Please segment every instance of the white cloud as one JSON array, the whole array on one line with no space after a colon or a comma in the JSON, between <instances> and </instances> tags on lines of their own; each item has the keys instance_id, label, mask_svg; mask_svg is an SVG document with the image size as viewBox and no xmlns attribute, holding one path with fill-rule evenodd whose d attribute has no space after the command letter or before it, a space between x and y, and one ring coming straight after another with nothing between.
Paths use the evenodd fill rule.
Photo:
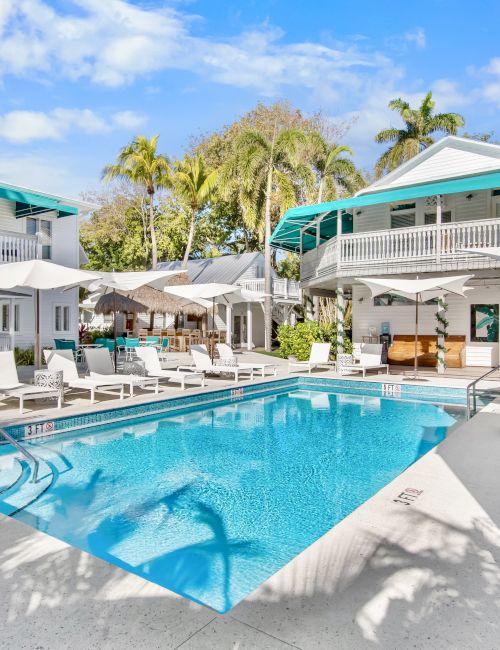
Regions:
<instances>
[{"instance_id":1,"label":"white cloud","mask_svg":"<svg viewBox=\"0 0 500 650\"><path fill-rule=\"evenodd\" d=\"M420 27L415 29L404 34L404 40L415 43L416 47L423 50L426 46L426 35L424 29Z\"/></svg>"},{"instance_id":2,"label":"white cloud","mask_svg":"<svg viewBox=\"0 0 500 650\"><path fill-rule=\"evenodd\" d=\"M137 128L143 125L146 121L144 116L138 114L133 111L128 110L115 113L112 116L113 123L120 127L128 130L132 130Z\"/></svg>"},{"instance_id":3,"label":"white cloud","mask_svg":"<svg viewBox=\"0 0 500 650\"><path fill-rule=\"evenodd\" d=\"M21 110L12 111L0 116L0 138L16 144L23 144L39 140L61 140L72 131L77 131L89 134L102 134L117 128L132 130L144 122L143 118L132 111L125 111L114 113L107 119L89 109L77 109L57 108L49 112Z\"/></svg>"}]
</instances>

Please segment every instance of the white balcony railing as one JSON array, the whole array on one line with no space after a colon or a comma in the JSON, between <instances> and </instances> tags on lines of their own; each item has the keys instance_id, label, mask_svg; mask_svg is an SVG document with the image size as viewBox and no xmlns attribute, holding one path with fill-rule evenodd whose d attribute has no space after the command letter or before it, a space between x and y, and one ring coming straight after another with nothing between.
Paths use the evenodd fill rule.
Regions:
<instances>
[{"instance_id":1,"label":"white balcony railing","mask_svg":"<svg viewBox=\"0 0 500 650\"><path fill-rule=\"evenodd\" d=\"M357 233L334 238L303 255L301 265L301 279L305 280L338 272L342 270L389 267L399 268L403 265L410 263L420 266L424 264L438 265L452 261L459 267L462 259L465 269L472 256L461 253L459 249L500 246L500 219L487 219L487 220L442 224L439 229L435 225Z\"/></svg>"},{"instance_id":2,"label":"white balcony railing","mask_svg":"<svg viewBox=\"0 0 500 650\"><path fill-rule=\"evenodd\" d=\"M301 302L301 290L298 282L282 278L274 278L272 282L272 288L273 298ZM263 278L256 278L254 279L243 280L239 283L242 288L260 293L265 293L265 282Z\"/></svg>"},{"instance_id":3,"label":"white balcony railing","mask_svg":"<svg viewBox=\"0 0 500 650\"><path fill-rule=\"evenodd\" d=\"M36 236L32 236L19 233L15 233L4 231L0 231L0 263L5 263L31 260L37 258L38 246L38 241Z\"/></svg>"},{"instance_id":4,"label":"white balcony railing","mask_svg":"<svg viewBox=\"0 0 500 650\"><path fill-rule=\"evenodd\" d=\"M12 343L11 339L10 334L5 333L1 332L0 335L0 351L10 351L12 348Z\"/></svg>"}]
</instances>

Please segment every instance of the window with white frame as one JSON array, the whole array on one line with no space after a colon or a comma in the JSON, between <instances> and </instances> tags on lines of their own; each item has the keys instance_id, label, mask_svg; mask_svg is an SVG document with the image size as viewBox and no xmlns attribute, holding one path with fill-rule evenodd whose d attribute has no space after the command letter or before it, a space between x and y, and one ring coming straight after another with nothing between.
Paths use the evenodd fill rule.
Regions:
<instances>
[{"instance_id":1,"label":"window with white frame","mask_svg":"<svg viewBox=\"0 0 500 650\"><path fill-rule=\"evenodd\" d=\"M29 217L26 220L26 234L31 235L38 236L41 245L42 259L52 259L52 221L45 219L40 219Z\"/></svg>"},{"instance_id":2,"label":"window with white frame","mask_svg":"<svg viewBox=\"0 0 500 650\"><path fill-rule=\"evenodd\" d=\"M70 329L70 307L66 305L56 305L54 309L54 330L57 332L68 332Z\"/></svg>"},{"instance_id":3,"label":"window with white frame","mask_svg":"<svg viewBox=\"0 0 500 650\"><path fill-rule=\"evenodd\" d=\"M20 314L20 304L14 304L13 309L13 329L16 333L20 332L20 321L21 323Z\"/></svg>"},{"instance_id":4,"label":"window with white frame","mask_svg":"<svg viewBox=\"0 0 500 650\"><path fill-rule=\"evenodd\" d=\"M393 203L390 207L391 228L393 229L409 227L414 227L416 224L416 203Z\"/></svg>"},{"instance_id":5,"label":"window with white frame","mask_svg":"<svg viewBox=\"0 0 500 650\"><path fill-rule=\"evenodd\" d=\"M10 307L9 303L2 303L0 311L0 320L1 332L10 332Z\"/></svg>"}]
</instances>

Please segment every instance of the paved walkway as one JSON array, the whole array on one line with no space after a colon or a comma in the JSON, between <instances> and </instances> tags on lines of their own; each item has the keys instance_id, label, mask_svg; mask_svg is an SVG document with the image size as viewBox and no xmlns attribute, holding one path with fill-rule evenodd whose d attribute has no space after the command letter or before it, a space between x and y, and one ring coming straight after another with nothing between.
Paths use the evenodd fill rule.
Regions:
<instances>
[{"instance_id":1,"label":"paved walkway","mask_svg":"<svg viewBox=\"0 0 500 650\"><path fill-rule=\"evenodd\" d=\"M11 519L0 517L0 647L7 650L25 648L41 650L78 649L127 650L132 648L201 650L315 648L364 650L439 649L500 649L500 471L500 404L493 403L435 448L293 560L224 617ZM418 491L419 495L409 500L407 488Z\"/></svg>"}]
</instances>

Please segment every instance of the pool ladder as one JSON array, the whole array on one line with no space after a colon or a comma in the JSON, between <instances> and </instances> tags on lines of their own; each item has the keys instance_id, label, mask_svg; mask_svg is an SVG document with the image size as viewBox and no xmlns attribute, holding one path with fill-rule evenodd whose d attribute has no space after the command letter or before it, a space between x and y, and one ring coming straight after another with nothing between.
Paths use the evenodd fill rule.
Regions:
<instances>
[{"instance_id":1,"label":"pool ladder","mask_svg":"<svg viewBox=\"0 0 500 650\"><path fill-rule=\"evenodd\" d=\"M39 460L28 451L14 438L4 430L5 429L0 428L0 434L26 458L33 466L33 472L31 476L31 482L36 483L38 479L39 467Z\"/></svg>"},{"instance_id":2,"label":"pool ladder","mask_svg":"<svg viewBox=\"0 0 500 650\"><path fill-rule=\"evenodd\" d=\"M494 373L500 369L500 365L495 366L497 367L492 368L488 371L467 385L466 392L466 408L467 420L469 420L472 416L476 414L477 410L477 400L476 385L481 381L490 375ZM471 397L472 399L472 409L471 406Z\"/></svg>"}]
</instances>

